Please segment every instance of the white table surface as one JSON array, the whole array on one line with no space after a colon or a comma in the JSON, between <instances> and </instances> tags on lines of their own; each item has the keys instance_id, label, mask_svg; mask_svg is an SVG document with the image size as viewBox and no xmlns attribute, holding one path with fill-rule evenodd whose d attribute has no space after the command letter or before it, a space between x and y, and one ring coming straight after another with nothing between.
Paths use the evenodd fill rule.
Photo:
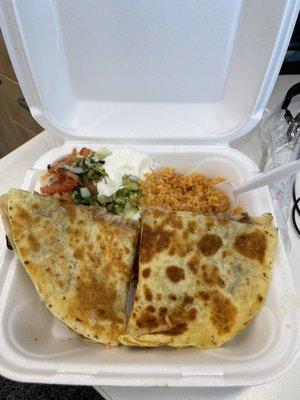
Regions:
<instances>
[{"instance_id":1,"label":"white table surface","mask_svg":"<svg viewBox=\"0 0 300 400\"><path fill-rule=\"evenodd\" d=\"M174 400L178 399L191 400L222 400L261 400L296 399L300 398L300 356L295 363L283 376L268 384L253 387L239 388L194 388L137 388L115 387L96 388L104 398L111 400ZM45 152L63 143L63 139L45 131L0 160L0 193L4 193L11 187L19 187L22 183L25 171L31 168L35 161ZM256 128L243 138L233 142L232 146L245 153L260 165L263 153L258 137ZM288 256L296 290L299 296L300 290L300 240L290 226L290 232L292 247ZM288 88L300 80L300 75L279 76L268 105L271 110L280 103ZM300 193L300 180L298 176L297 185L297 193Z\"/></svg>"}]
</instances>

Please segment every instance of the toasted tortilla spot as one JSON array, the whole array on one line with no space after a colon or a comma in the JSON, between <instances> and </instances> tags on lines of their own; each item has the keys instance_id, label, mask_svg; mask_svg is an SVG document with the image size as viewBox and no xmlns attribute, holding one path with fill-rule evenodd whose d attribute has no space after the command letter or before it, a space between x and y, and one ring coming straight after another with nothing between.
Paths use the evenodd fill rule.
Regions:
<instances>
[{"instance_id":1,"label":"toasted tortilla spot","mask_svg":"<svg viewBox=\"0 0 300 400\"><path fill-rule=\"evenodd\" d=\"M167 313L167 307L160 307L159 310L159 315L162 316L166 315Z\"/></svg>"},{"instance_id":2,"label":"toasted tortilla spot","mask_svg":"<svg viewBox=\"0 0 300 400\"><path fill-rule=\"evenodd\" d=\"M124 250L126 254L130 254L130 249L127 247L126 246Z\"/></svg>"},{"instance_id":3,"label":"toasted tortilla spot","mask_svg":"<svg viewBox=\"0 0 300 400\"><path fill-rule=\"evenodd\" d=\"M150 274L151 270L150 268L145 268L144 270L143 268L142 275L144 278L148 278Z\"/></svg>"},{"instance_id":4,"label":"toasted tortilla spot","mask_svg":"<svg viewBox=\"0 0 300 400\"><path fill-rule=\"evenodd\" d=\"M183 300L182 305L183 303L183 306L190 304L192 304L194 301L193 297L190 296L185 294Z\"/></svg>"},{"instance_id":5,"label":"toasted tortilla spot","mask_svg":"<svg viewBox=\"0 0 300 400\"><path fill-rule=\"evenodd\" d=\"M19 226L15 226L14 233L14 242L17 243L19 242L19 238L20 240L22 236L22 231L17 227Z\"/></svg>"},{"instance_id":6,"label":"toasted tortilla spot","mask_svg":"<svg viewBox=\"0 0 300 400\"><path fill-rule=\"evenodd\" d=\"M213 255L222 247L223 243L222 239L219 235L213 234L205 234L197 244L200 251L206 256L211 256Z\"/></svg>"},{"instance_id":7,"label":"toasted tortilla spot","mask_svg":"<svg viewBox=\"0 0 300 400\"><path fill-rule=\"evenodd\" d=\"M18 205L15 206L16 212L16 218L22 220L27 223L31 223L32 219L31 215L22 207Z\"/></svg>"},{"instance_id":8,"label":"toasted tortilla spot","mask_svg":"<svg viewBox=\"0 0 300 400\"><path fill-rule=\"evenodd\" d=\"M168 293L168 297L171 301L175 301L177 298L178 297L174 294L170 293L169 295Z\"/></svg>"},{"instance_id":9,"label":"toasted tortilla spot","mask_svg":"<svg viewBox=\"0 0 300 400\"><path fill-rule=\"evenodd\" d=\"M143 224L141 236L140 253L140 263L147 263L151 261L155 254L162 252L165 249L169 247L172 235L171 231L164 230L163 228L159 226L153 229L147 224Z\"/></svg>"},{"instance_id":10,"label":"toasted tortilla spot","mask_svg":"<svg viewBox=\"0 0 300 400\"><path fill-rule=\"evenodd\" d=\"M195 276L198 272L198 271L200 259L199 255L195 254L188 260L187 264L189 268Z\"/></svg>"},{"instance_id":11,"label":"toasted tortilla spot","mask_svg":"<svg viewBox=\"0 0 300 400\"><path fill-rule=\"evenodd\" d=\"M262 302L263 301L263 297L260 295L257 296L259 302Z\"/></svg>"},{"instance_id":12,"label":"toasted tortilla spot","mask_svg":"<svg viewBox=\"0 0 300 400\"><path fill-rule=\"evenodd\" d=\"M38 268L37 267L34 263L30 262L26 267L27 270L30 271L31 274L34 275L38 272Z\"/></svg>"},{"instance_id":13,"label":"toasted tortilla spot","mask_svg":"<svg viewBox=\"0 0 300 400\"><path fill-rule=\"evenodd\" d=\"M82 279L78 280L76 293L70 307L70 312L81 316L79 317L84 321L89 322L92 314L95 319L109 320L120 324L122 321L117 315L114 309L116 294L114 290L108 286L94 279L86 280ZM102 307L98 307L100 303Z\"/></svg>"},{"instance_id":14,"label":"toasted tortilla spot","mask_svg":"<svg viewBox=\"0 0 300 400\"><path fill-rule=\"evenodd\" d=\"M181 217L177 217L173 224L173 227L177 229L181 229L183 228L183 224L182 219Z\"/></svg>"},{"instance_id":15,"label":"toasted tortilla spot","mask_svg":"<svg viewBox=\"0 0 300 400\"><path fill-rule=\"evenodd\" d=\"M157 293L157 296L156 297L159 302L162 298L162 294L161 293Z\"/></svg>"},{"instance_id":16,"label":"toasted tortilla spot","mask_svg":"<svg viewBox=\"0 0 300 400\"><path fill-rule=\"evenodd\" d=\"M220 335L224 334L229 333L234 325L237 313L237 307L232 303L230 299L222 295L217 289L211 292L210 304L211 310L211 314L210 319Z\"/></svg>"},{"instance_id":17,"label":"toasted tortilla spot","mask_svg":"<svg viewBox=\"0 0 300 400\"><path fill-rule=\"evenodd\" d=\"M78 237L82 238L85 236L83 235L81 230L77 228L76 228L74 229L73 230L73 234Z\"/></svg>"},{"instance_id":18,"label":"toasted tortilla spot","mask_svg":"<svg viewBox=\"0 0 300 400\"><path fill-rule=\"evenodd\" d=\"M208 264L203 264L201 267L202 274L202 278L204 282L205 283L209 286L218 286L222 288L226 287L225 286L225 282L222 278L219 273L219 270L217 266Z\"/></svg>"},{"instance_id":19,"label":"toasted tortilla spot","mask_svg":"<svg viewBox=\"0 0 300 400\"><path fill-rule=\"evenodd\" d=\"M140 317L136 321L136 325L141 329L148 329L150 330L154 328L158 327L159 323L155 315L152 314L147 312L148 311L143 311Z\"/></svg>"},{"instance_id":20,"label":"toasted tortilla spot","mask_svg":"<svg viewBox=\"0 0 300 400\"><path fill-rule=\"evenodd\" d=\"M58 280L57 283L60 288L64 288L65 284L64 281L60 280Z\"/></svg>"},{"instance_id":21,"label":"toasted tortilla spot","mask_svg":"<svg viewBox=\"0 0 300 400\"><path fill-rule=\"evenodd\" d=\"M187 313L187 319L190 321L194 321L196 318L197 314L197 310L194 306L193 308L189 309Z\"/></svg>"},{"instance_id":22,"label":"toasted tortilla spot","mask_svg":"<svg viewBox=\"0 0 300 400\"><path fill-rule=\"evenodd\" d=\"M225 218L220 218L219 221L220 225L225 225L229 224L229 219Z\"/></svg>"},{"instance_id":23,"label":"toasted tortilla spot","mask_svg":"<svg viewBox=\"0 0 300 400\"><path fill-rule=\"evenodd\" d=\"M240 217L238 221L242 223L251 223L251 219L248 213L244 212L246 213L243 213L241 217Z\"/></svg>"},{"instance_id":24,"label":"toasted tortilla spot","mask_svg":"<svg viewBox=\"0 0 300 400\"><path fill-rule=\"evenodd\" d=\"M145 299L150 302L153 300L153 295L150 289L147 285L144 285L143 287Z\"/></svg>"},{"instance_id":25,"label":"toasted tortilla spot","mask_svg":"<svg viewBox=\"0 0 300 400\"><path fill-rule=\"evenodd\" d=\"M156 311L155 307L151 305L148 305L146 308L147 311L152 312L152 313Z\"/></svg>"},{"instance_id":26,"label":"toasted tortilla spot","mask_svg":"<svg viewBox=\"0 0 300 400\"><path fill-rule=\"evenodd\" d=\"M82 249L80 248L79 248L75 250L73 254L76 259L80 260L84 259L84 253Z\"/></svg>"},{"instance_id":27,"label":"toasted tortilla spot","mask_svg":"<svg viewBox=\"0 0 300 400\"><path fill-rule=\"evenodd\" d=\"M177 325L180 323L187 322L193 314L193 310L190 315L189 313L191 309L189 309L186 307L194 302L194 298L186 294L185 294L183 299L181 303L171 310L169 314L169 318L171 322L173 325Z\"/></svg>"},{"instance_id":28,"label":"toasted tortilla spot","mask_svg":"<svg viewBox=\"0 0 300 400\"><path fill-rule=\"evenodd\" d=\"M209 300L210 298L209 292L207 292L202 290L197 293L197 297L198 297L203 301L205 302Z\"/></svg>"},{"instance_id":29,"label":"toasted tortilla spot","mask_svg":"<svg viewBox=\"0 0 300 400\"><path fill-rule=\"evenodd\" d=\"M36 252L40 251L40 244L38 240L34 235L30 234L28 236L28 241L30 249L34 252Z\"/></svg>"},{"instance_id":30,"label":"toasted tortilla spot","mask_svg":"<svg viewBox=\"0 0 300 400\"><path fill-rule=\"evenodd\" d=\"M173 266L168 266L166 269L166 274L169 280L175 283L179 282L181 280L185 279L185 275L184 271L181 267Z\"/></svg>"},{"instance_id":31,"label":"toasted tortilla spot","mask_svg":"<svg viewBox=\"0 0 300 400\"><path fill-rule=\"evenodd\" d=\"M182 230L182 234L181 236L184 242L185 241L186 241L190 234L189 230L187 229L189 228Z\"/></svg>"},{"instance_id":32,"label":"toasted tortilla spot","mask_svg":"<svg viewBox=\"0 0 300 400\"><path fill-rule=\"evenodd\" d=\"M244 233L236 237L234 244L236 250L242 255L251 259L256 259L261 262L265 261L264 260L267 245L266 238L264 234L258 230L248 233Z\"/></svg>"},{"instance_id":33,"label":"toasted tortilla spot","mask_svg":"<svg viewBox=\"0 0 300 400\"><path fill-rule=\"evenodd\" d=\"M149 209L148 212L151 213L152 217L157 218L158 218L162 217L165 213L166 212L162 210L157 208L152 208L151 211Z\"/></svg>"},{"instance_id":34,"label":"toasted tortilla spot","mask_svg":"<svg viewBox=\"0 0 300 400\"><path fill-rule=\"evenodd\" d=\"M169 251L169 255L177 255L181 258L182 258L186 257L188 253L191 249L189 245L190 244L186 242L184 237L177 239L175 239L176 237L178 235L175 235L175 238L173 238L172 242L172 246L171 246Z\"/></svg>"},{"instance_id":35,"label":"toasted tortilla spot","mask_svg":"<svg viewBox=\"0 0 300 400\"><path fill-rule=\"evenodd\" d=\"M196 222L194 221L189 221L188 224L188 229L189 233L194 234L196 229Z\"/></svg>"},{"instance_id":36,"label":"toasted tortilla spot","mask_svg":"<svg viewBox=\"0 0 300 400\"><path fill-rule=\"evenodd\" d=\"M187 330L187 324L185 323L181 323L177 325L176 326L169 329L165 331L159 332L161 334L173 336L179 335L183 333Z\"/></svg>"},{"instance_id":37,"label":"toasted tortilla spot","mask_svg":"<svg viewBox=\"0 0 300 400\"><path fill-rule=\"evenodd\" d=\"M169 257L170 256L174 256L175 254L175 248L176 250L175 246L171 246L168 252Z\"/></svg>"},{"instance_id":38,"label":"toasted tortilla spot","mask_svg":"<svg viewBox=\"0 0 300 400\"><path fill-rule=\"evenodd\" d=\"M183 228L183 224L182 217L178 215L177 216L175 212L169 212L166 219L166 224L170 226L175 229L179 229L178 230Z\"/></svg>"}]
</instances>

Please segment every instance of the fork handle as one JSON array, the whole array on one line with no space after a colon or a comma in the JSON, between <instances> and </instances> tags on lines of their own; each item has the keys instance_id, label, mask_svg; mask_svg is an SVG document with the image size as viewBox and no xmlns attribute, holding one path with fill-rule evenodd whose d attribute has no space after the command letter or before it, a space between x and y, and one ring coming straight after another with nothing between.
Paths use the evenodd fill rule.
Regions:
<instances>
[{"instance_id":1,"label":"fork handle","mask_svg":"<svg viewBox=\"0 0 300 400\"><path fill-rule=\"evenodd\" d=\"M300 170L300 159L283 165L266 172L258 173L257 176L246 183L237 187L232 193L236 196L240 194L257 188L263 186L270 184L283 178L294 174Z\"/></svg>"}]
</instances>

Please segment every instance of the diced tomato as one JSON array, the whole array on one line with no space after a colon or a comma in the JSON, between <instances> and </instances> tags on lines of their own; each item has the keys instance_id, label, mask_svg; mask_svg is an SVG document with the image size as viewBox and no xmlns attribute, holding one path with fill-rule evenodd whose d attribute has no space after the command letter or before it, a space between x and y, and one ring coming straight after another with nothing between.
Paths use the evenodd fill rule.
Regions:
<instances>
[{"instance_id":1,"label":"diced tomato","mask_svg":"<svg viewBox=\"0 0 300 400\"><path fill-rule=\"evenodd\" d=\"M79 181L79 176L68 170L64 170L64 173L74 180L77 184Z\"/></svg>"},{"instance_id":2,"label":"diced tomato","mask_svg":"<svg viewBox=\"0 0 300 400\"><path fill-rule=\"evenodd\" d=\"M79 151L79 154L84 157L88 157L91 153L91 149L84 147Z\"/></svg>"},{"instance_id":3,"label":"diced tomato","mask_svg":"<svg viewBox=\"0 0 300 400\"><path fill-rule=\"evenodd\" d=\"M69 165L73 164L76 160L77 156L76 148L73 148L72 152L67 156L60 160L55 164L52 167L51 165L51 170L55 172L59 169L63 167L65 165Z\"/></svg>"},{"instance_id":4,"label":"diced tomato","mask_svg":"<svg viewBox=\"0 0 300 400\"><path fill-rule=\"evenodd\" d=\"M44 194L52 195L56 193L61 193L68 192L72 190L77 186L77 182L74 181L71 177L64 173L57 173L56 176L57 180L51 184L47 186L41 187L40 191Z\"/></svg>"}]
</instances>

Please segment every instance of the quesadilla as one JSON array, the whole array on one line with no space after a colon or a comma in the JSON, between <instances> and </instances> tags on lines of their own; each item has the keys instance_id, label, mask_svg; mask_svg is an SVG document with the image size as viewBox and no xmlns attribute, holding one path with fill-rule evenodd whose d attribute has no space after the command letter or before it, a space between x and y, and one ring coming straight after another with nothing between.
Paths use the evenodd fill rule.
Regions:
<instances>
[{"instance_id":1,"label":"quesadilla","mask_svg":"<svg viewBox=\"0 0 300 400\"><path fill-rule=\"evenodd\" d=\"M13 189L1 198L1 212L7 234L23 265L33 282L42 300L52 313L71 329L90 340L103 343L109 347L118 344L118 336L125 332L126 315L125 310L132 266L134 259L138 234L138 228L134 222L106 214L100 207L70 205L54 197L32 194L25 191Z\"/></svg>"},{"instance_id":2,"label":"quesadilla","mask_svg":"<svg viewBox=\"0 0 300 400\"><path fill-rule=\"evenodd\" d=\"M252 219L245 216L239 222L228 217L201 215L188 212L177 212L151 208L145 210L142 215L139 267L139 279L132 311L125 335L118 338L122 344L136 346L154 346L167 345L175 347L195 346L201 348L217 347L228 341L241 331L251 321L261 308L266 298L277 241L277 229L272 226L272 218L269 213L258 218Z\"/></svg>"}]
</instances>

